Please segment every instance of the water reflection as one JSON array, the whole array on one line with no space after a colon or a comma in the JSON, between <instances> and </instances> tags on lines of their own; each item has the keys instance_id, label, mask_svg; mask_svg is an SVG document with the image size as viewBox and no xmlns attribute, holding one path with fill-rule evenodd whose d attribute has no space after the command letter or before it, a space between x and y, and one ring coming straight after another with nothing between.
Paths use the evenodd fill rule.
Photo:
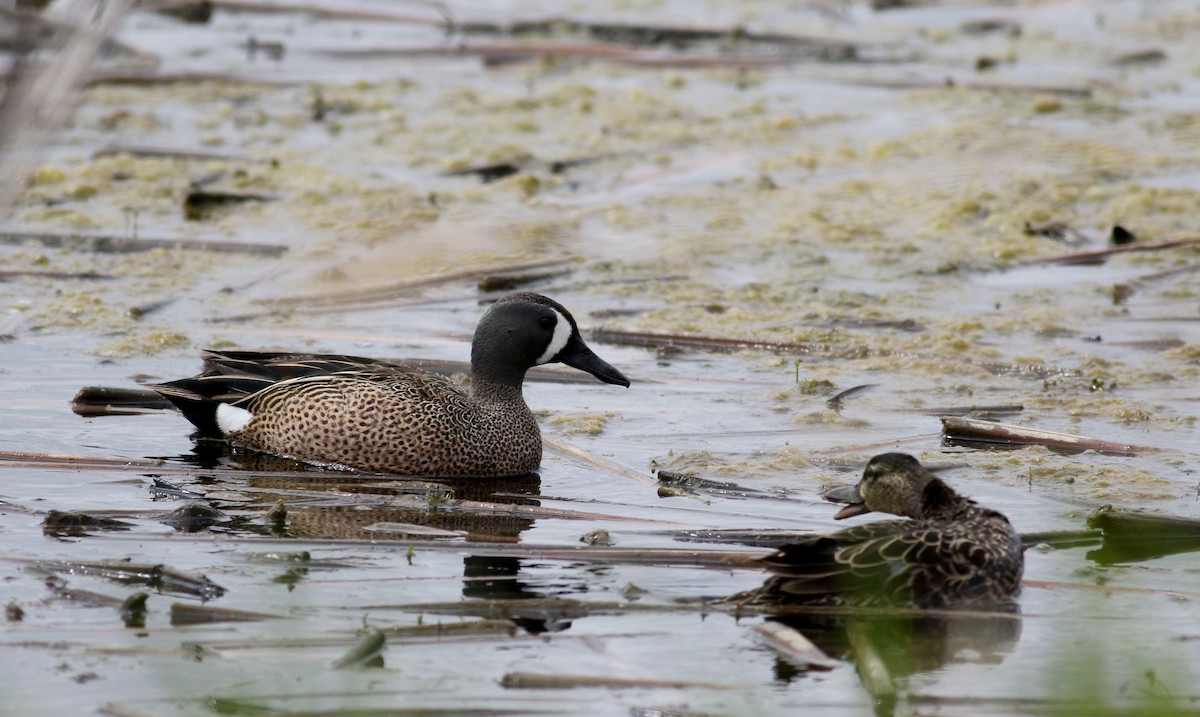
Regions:
<instances>
[{"instance_id":1,"label":"water reflection","mask_svg":"<svg viewBox=\"0 0 1200 717\"><path fill-rule=\"evenodd\" d=\"M493 601L532 600L546 597L546 595L530 588L525 581L516 578L522 571L522 560L514 557L498 556L466 556L464 562L463 597ZM510 610L506 617L531 634L561 631L571 627L572 621L556 616L541 614L524 614L518 609L514 615ZM544 613L544 609L537 612Z\"/></svg>"},{"instance_id":2,"label":"water reflection","mask_svg":"<svg viewBox=\"0 0 1200 717\"><path fill-rule=\"evenodd\" d=\"M341 539L399 540L453 538L494 542L513 542L533 525L533 519L511 512L510 506L538 506L541 483L539 474L499 478L410 479L406 477L333 470L236 447L217 441L197 441L191 453L169 459L173 463L188 464L214 473L187 477L187 482L176 480L155 486L156 494L175 499L223 496L227 503L240 490L259 508L282 499L286 506L286 522L276 526L270 520L238 521L224 528L291 537ZM212 502L229 508L219 497Z\"/></svg>"},{"instance_id":3,"label":"water reflection","mask_svg":"<svg viewBox=\"0 0 1200 717\"><path fill-rule=\"evenodd\" d=\"M1126 537L1116 538L1105 536L1102 546L1087 553L1087 558L1105 566L1123 563L1144 561L1181 553L1200 551L1200 537L1147 538L1143 539Z\"/></svg>"},{"instance_id":4,"label":"water reflection","mask_svg":"<svg viewBox=\"0 0 1200 717\"><path fill-rule=\"evenodd\" d=\"M1021 636L1022 624L1019 607L1014 605L1003 609L977 613L957 611L943 615L846 617L822 615L788 615L769 618L787 625L802 633L827 655L859 665L862 650L869 650L883 662L893 681L941 669L950 665L967 663L998 665L1014 650ZM775 681L788 683L806 674L785 659L777 658L774 664ZM895 699L878 700L878 714L891 714ZM864 645L851 636L854 629L868 644Z\"/></svg>"},{"instance_id":5,"label":"water reflection","mask_svg":"<svg viewBox=\"0 0 1200 717\"><path fill-rule=\"evenodd\" d=\"M1145 513L1140 511L1121 509L1107 504L1094 511L1087 519L1088 527L1103 531L1103 542L1100 548L1088 552L1087 557L1102 565L1142 561L1180 553L1200 551L1200 521L1190 518Z\"/></svg>"}]
</instances>

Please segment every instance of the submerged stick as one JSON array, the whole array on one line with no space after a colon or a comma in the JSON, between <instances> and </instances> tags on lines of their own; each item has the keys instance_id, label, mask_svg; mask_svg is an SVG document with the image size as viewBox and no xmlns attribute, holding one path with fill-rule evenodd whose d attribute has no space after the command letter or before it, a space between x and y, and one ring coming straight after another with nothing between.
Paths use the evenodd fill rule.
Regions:
<instances>
[{"instance_id":1,"label":"submerged stick","mask_svg":"<svg viewBox=\"0 0 1200 717\"><path fill-rule=\"evenodd\" d=\"M601 469L647 486L658 487L658 481L651 477L644 475L608 459L585 450L555 436L543 435L542 439L544 446L562 455L579 460L597 467Z\"/></svg>"},{"instance_id":2,"label":"submerged stick","mask_svg":"<svg viewBox=\"0 0 1200 717\"><path fill-rule=\"evenodd\" d=\"M127 70L115 68L95 72L87 79L87 86L91 87L108 84L113 85L153 86L168 84L198 84L207 82L281 87L302 84L302 80L295 80L268 75L244 76L232 73L208 72L199 71L193 72L162 72L155 70Z\"/></svg>"},{"instance_id":3,"label":"submerged stick","mask_svg":"<svg viewBox=\"0 0 1200 717\"><path fill-rule=\"evenodd\" d=\"M162 591L195 596L203 600L219 598L226 590L203 575L189 575L172 569L160 564L139 564L119 562L98 562L39 561L23 559L8 559L17 562L35 566L39 569L74 575L91 575L125 584L147 585Z\"/></svg>"},{"instance_id":4,"label":"submerged stick","mask_svg":"<svg viewBox=\"0 0 1200 717\"><path fill-rule=\"evenodd\" d=\"M1007 445L1038 445L1053 449L1080 452L1090 450L1110 454L1126 456L1135 455L1135 446L1082 436L956 416L945 416L941 418L943 426L943 435L947 441L954 443L985 443ZM1144 447L1136 447L1138 451L1152 450Z\"/></svg>"},{"instance_id":5,"label":"submerged stick","mask_svg":"<svg viewBox=\"0 0 1200 717\"><path fill-rule=\"evenodd\" d=\"M676 540L681 542L724 543L776 549L784 545L819 536L823 533L819 531L803 530L760 529L706 529L695 531L677 531L674 535Z\"/></svg>"},{"instance_id":6,"label":"submerged stick","mask_svg":"<svg viewBox=\"0 0 1200 717\"><path fill-rule=\"evenodd\" d=\"M1200 520L1172 516L1152 515L1139 512L1117 509L1110 505L1106 505L1099 508L1087 517L1087 523L1089 527L1101 530L1106 539L1115 538L1135 540L1160 539L1200 538Z\"/></svg>"},{"instance_id":7,"label":"submerged stick","mask_svg":"<svg viewBox=\"0 0 1200 717\"><path fill-rule=\"evenodd\" d=\"M1058 548L1074 547L1099 543L1103 537L1103 531L1094 529L1082 530L1052 531L1022 533L1018 535L1024 549L1040 545L1047 545Z\"/></svg>"},{"instance_id":8,"label":"submerged stick","mask_svg":"<svg viewBox=\"0 0 1200 717\"><path fill-rule=\"evenodd\" d=\"M1200 237L1188 238L1155 242L1126 244L1098 250L1065 254L1030 261L1026 264L1080 264L1103 263L1110 255L1133 252L1148 252L1200 244Z\"/></svg>"},{"instance_id":9,"label":"submerged stick","mask_svg":"<svg viewBox=\"0 0 1200 717\"><path fill-rule=\"evenodd\" d=\"M526 41L503 42L464 42L452 44L445 43L432 45L364 48L341 48L315 51L320 55L339 59L436 57L445 56L482 56L493 61L508 61L530 59L546 55L588 58L611 59L641 54L638 49L623 45L604 43L572 41Z\"/></svg>"},{"instance_id":10,"label":"submerged stick","mask_svg":"<svg viewBox=\"0 0 1200 717\"><path fill-rule=\"evenodd\" d=\"M502 687L510 689L544 689L601 688L652 688L730 690L744 689L740 686L707 682L608 676L536 673L530 672L512 672L504 674L499 683Z\"/></svg>"},{"instance_id":11,"label":"submerged stick","mask_svg":"<svg viewBox=\"0 0 1200 717\"><path fill-rule=\"evenodd\" d=\"M901 413L915 413L934 416L963 416L972 415L977 416L1007 414L1016 414L1024 411L1024 404L1005 404L987 405L978 405L950 406L922 408L907 408L889 409Z\"/></svg>"},{"instance_id":12,"label":"submerged stick","mask_svg":"<svg viewBox=\"0 0 1200 717\"><path fill-rule=\"evenodd\" d=\"M894 703L896 696L896 689L891 674L875 646L865 623L856 620L849 622L846 628L847 637L853 650L856 669L865 688L874 699L887 705ZM885 713L892 713L889 708Z\"/></svg>"},{"instance_id":13,"label":"submerged stick","mask_svg":"<svg viewBox=\"0 0 1200 717\"><path fill-rule=\"evenodd\" d=\"M1007 93L1028 93L1049 94L1089 98L1095 92L1091 87L1081 86L999 82L956 81L952 78L940 79L916 79L861 77L863 78L841 78L840 82L861 86L895 89L959 89L984 92Z\"/></svg>"},{"instance_id":14,"label":"submerged stick","mask_svg":"<svg viewBox=\"0 0 1200 717\"><path fill-rule=\"evenodd\" d=\"M326 5L315 2L293 2L283 3L265 0L211 0L213 6L222 11L264 13L302 13L324 18L371 21L377 21L438 26L445 25L445 20L441 17L426 17L363 9L356 9L334 5Z\"/></svg>"},{"instance_id":15,"label":"submerged stick","mask_svg":"<svg viewBox=\"0 0 1200 717\"><path fill-rule=\"evenodd\" d=\"M101 274L93 271L75 272L37 269L5 269L0 271L0 281L10 278L23 277L58 279L108 280L115 278L113 275Z\"/></svg>"},{"instance_id":16,"label":"submerged stick","mask_svg":"<svg viewBox=\"0 0 1200 717\"><path fill-rule=\"evenodd\" d=\"M458 500L452 499L439 504L438 510L446 510L476 514L497 515L550 519L565 519L645 523L669 526L684 526L684 524L656 519L614 515L592 512L553 508L539 506L480 501Z\"/></svg>"},{"instance_id":17,"label":"submerged stick","mask_svg":"<svg viewBox=\"0 0 1200 717\"><path fill-rule=\"evenodd\" d=\"M700 550L677 548L647 548L643 549L584 546L535 545L499 543L476 543L471 546L471 555L482 556L515 557L544 560L588 561L667 566L681 566L722 569L762 569L758 559L768 553L764 551L734 551ZM440 543L422 543L419 550L463 550L462 544ZM374 544L367 541L350 541L354 543Z\"/></svg>"},{"instance_id":18,"label":"submerged stick","mask_svg":"<svg viewBox=\"0 0 1200 717\"><path fill-rule=\"evenodd\" d=\"M215 151L211 150L175 148L159 146L110 144L94 151L91 157L98 158L124 154L136 157L157 158L173 158L189 160L235 162L246 162L255 161L246 155Z\"/></svg>"},{"instance_id":19,"label":"submerged stick","mask_svg":"<svg viewBox=\"0 0 1200 717\"><path fill-rule=\"evenodd\" d=\"M0 465L8 464L31 465L36 467L106 469L124 470L129 469L158 469L164 466L163 461L152 459L134 459L67 454L57 454L0 450Z\"/></svg>"},{"instance_id":20,"label":"submerged stick","mask_svg":"<svg viewBox=\"0 0 1200 717\"><path fill-rule=\"evenodd\" d=\"M175 626L180 626L206 624L225 622L252 622L275 619L283 619L282 615L266 614L234 609L212 607L177 602L170 605L170 625Z\"/></svg>"},{"instance_id":21,"label":"submerged stick","mask_svg":"<svg viewBox=\"0 0 1200 717\"><path fill-rule=\"evenodd\" d=\"M408 643L415 644L453 640L459 642L491 640L502 637L514 637L519 629L513 621L506 619L480 619L459 622L413 625L397 625L379 627L375 629L392 643ZM352 642L353 638L337 636L327 637L297 637L274 639L250 639L227 641L200 641L188 643L208 650L225 651L274 649L279 650L344 646Z\"/></svg>"},{"instance_id":22,"label":"submerged stick","mask_svg":"<svg viewBox=\"0 0 1200 717\"><path fill-rule=\"evenodd\" d=\"M755 626L755 632L764 638L768 646L777 652L800 670L829 670L837 665L837 661L829 657L798 630L777 622L766 622Z\"/></svg>"},{"instance_id":23,"label":"submerged stick","mask_svg":"<svg viewBox=\"0 0 1200 717\"><path fill-rule=\"evenodd\" d=\"M371 629L356 645L330 665L331 669L337 670L355 667L369 667L382 665L382 652L386 647L386 639L383 633L376 629Z\"/></svg>"},{"instance_id":24,"label":"submerged stick","mask_svg":"<svg viewBox=\"0 0 1200 717\"><path fill-rule=\"evenodd\" d=\"M1022 578L1021 583L1023 587L1050 588L1063 588L1093 590L1165 596L1200 595L1200 592L1136 587L1068 581Z\"/></svg>"},{"instance_id":25,"label":"submerged stick","mask_svg":"<svg viewBox=\"0 0 1200 717\"><path fill-rule=\"evenodd\" d=\"M108 235L91 235L76 233L27 232L4 229L0 234L0 244L17 245L33 242L52 248L67 248L77 251L108 253L127 253L158 249L181 249L219 253L245 253L263 256L280 256L288 251L288 247L283 245L215 240L197 240L182 238L143 238Z\"/></svg>"}]
</instances>

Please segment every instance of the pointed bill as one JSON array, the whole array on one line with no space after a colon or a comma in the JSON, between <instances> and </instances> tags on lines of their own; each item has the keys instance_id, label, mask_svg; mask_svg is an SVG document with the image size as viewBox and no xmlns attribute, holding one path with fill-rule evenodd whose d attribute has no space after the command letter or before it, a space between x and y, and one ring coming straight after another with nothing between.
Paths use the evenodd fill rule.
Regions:
<instances>
[{"instance_id":1,"label":"pointed bill","mask_svg":"<svg viewBox=\"0 0 1200 717\"><path fill-rule=\"evenodd\" d=\"M629 387L631 382L617 369L596 355L583 341L576 333L571 338L555 360L577 369L584 371L594 376L602 382Z\"/></svg>"}]
</instances>

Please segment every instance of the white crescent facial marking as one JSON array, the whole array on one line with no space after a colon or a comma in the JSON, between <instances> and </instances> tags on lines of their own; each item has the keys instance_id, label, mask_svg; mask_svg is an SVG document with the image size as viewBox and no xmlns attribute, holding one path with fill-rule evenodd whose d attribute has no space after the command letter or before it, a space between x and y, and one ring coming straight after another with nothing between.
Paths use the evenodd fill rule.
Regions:
<instances>
[{"instance_id":1,"label":"white crescent facial marking","mask_svg":"<svg viewBox=\"0 0 1200 717\"><path fill-rule=\"evenodd\" d=\"M227 435L241 429L255 417L251 412L241 408L227 404L222 403L218 405L216 412L216 420L218 427L223 434Z\"/></svg>"},{"instance_id":2,"label":"white crescent facial marking","mask_svg":"<svg viewBox=\"0 0 1200 717\"><path fill-rule=\"evenodd\" d=\"M571 336L572 332L572 328L570 323L558 310L550 309L555 314L557 321L552 339L549 344L544 353L536 360L535 365L540 365L549 361L555 356L564 348Z\"/></svg>"}]
</instances>

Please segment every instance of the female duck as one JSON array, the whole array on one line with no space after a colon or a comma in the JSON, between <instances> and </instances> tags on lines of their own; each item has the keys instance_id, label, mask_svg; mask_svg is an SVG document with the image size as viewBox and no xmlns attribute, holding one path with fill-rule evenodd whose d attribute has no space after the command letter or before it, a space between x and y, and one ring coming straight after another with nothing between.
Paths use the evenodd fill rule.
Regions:
<instances>
[{"instance_id":1,"label":"female duck","mask_svg":"<svg viewBox=\"0 0 1200 717\"><path fill-rule=\"evenodd\" d=\"M225 438L247 447L303 461L414 476L471 477L520 475L534 471L541 462L541 434L521 392L526 371L535 366L558 361L586 372L606 383L629 386L627 377L594 354L582 339L573 316L555 301L534 293L513 293L496 302L480 320L472 340L470 389L465 391L443 377L415 367L348 356L236 352L207 352L204 373L194 377L151 386L181 410L204 436Z\"/></svg>"},{"instance_id":2,"label":"female duck","mask_svg":"<svg viewBox=\"0 0 1200 717\"><path fill-rule=\"evenodd\" d=\"M761 588L729 598L730 602L832 604L934 608L1007 604L1018 594L1023 566L1022 544L1006 516L960 495L907 454L889 453L871 458L857 486L833 490L825 497L849 504L833 516L838 520L876 510L906 517L910 520L879 521L788 545L762 560L772 575Z\"/></svg>"}]
</instances>

